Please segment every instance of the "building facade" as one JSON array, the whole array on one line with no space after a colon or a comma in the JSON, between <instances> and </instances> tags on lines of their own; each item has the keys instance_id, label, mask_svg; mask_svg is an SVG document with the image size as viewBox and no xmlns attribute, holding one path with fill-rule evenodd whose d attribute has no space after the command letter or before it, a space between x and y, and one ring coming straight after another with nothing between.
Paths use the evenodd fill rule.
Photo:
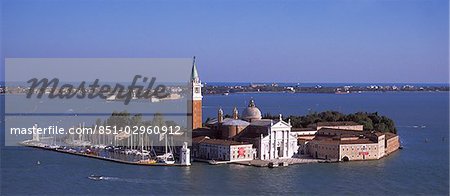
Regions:
<instances>
[{"instance_id":1,"label":"building facade","mask_svg":"<svg viewBox=\"0 0 450 196\"><path fill-rule=\"evenodd\" d=\"M291 130L292 126L288 123L284 122L281 118L278 122L272 122L269 127L267 125L268 130L268 134L265 136L262 134L258 141L257 146L259 150L257 154L259 159L264 160L270 159L289 158L293 157L297 153L298 149L297 144L297 140L295 136L291 135Z\"/></svg>"},{"instance_id":2,"label":"building facade","mask_svg":"<svg viewBox=\"0 0 450 196\"><path fill-rule=\"evenodd\" d=\"M307 142L299 140L301 144L299 149L315 158L336 161L368 160L379 159L393 152L399 148L398 136L396 134L376 132L364 132L359 130L339 129L321 128L313 139ZM385 135L391 135L388 137Z\"/></svg>"},{"instance_id":3,"label":"building facade","mask_svg":"<svg viewBox=\"0 0 450 196\"><path fill-rule=\"evenodd\" d=\"M395 151L400 148L400 143L399 136L395 134L391 133L387 133L386 136L386 145L385 143L386 149L386 154L389 154Z\"/></svg>"},{"instance_id":4,"label":"building facade","mask_svg":"<svg viewBox=\"0 0 450 196\"><path fill-rule=\"evenodd\" d=\"M253 145L249 143L240 142L229 140L215 139L211 139L208 137L201 137L199 138L194 138L193 142L194 158L206 160L211 160L229 162L244 161L248 161L253 160L254 156L253 149Z\"/></svg>"}]
</instances>

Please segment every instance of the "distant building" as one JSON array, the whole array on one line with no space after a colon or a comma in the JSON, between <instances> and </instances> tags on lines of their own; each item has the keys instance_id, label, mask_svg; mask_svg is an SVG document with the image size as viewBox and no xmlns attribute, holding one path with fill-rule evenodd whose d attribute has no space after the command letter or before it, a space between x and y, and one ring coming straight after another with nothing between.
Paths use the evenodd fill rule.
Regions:
<instances>
[{"instance_id":1,"label":"distant building","mask_svg":"<svg viewBox=\"0 0 450 196\"><path fill-rule=\"evenodd\" d=\"M242 161L248 161L253 160L254 156L252 144L248 143L240 142L229 140L215 139L211 139L206 136L201 137L193 138L193 156L198 159L210 160L231 162Z\"/></svg>"},{"instance_id":2,"label":"distant building","mask_svg":"<svg viewBox=\"0 0 450 196\"><path fill-rule=\"evenodd\" d=\"M297 137L298 143L298 150L299 154L309 154L309 150L307 147L307 143L315 138L317 131L315 128L309 127L307 128L292 128L291 133Z\"/></svg>"},{"instance_id":3,"label":"distant building","mask_svg":"<svg viewBox=\"0 0 450 196\"><path fill-rule=\"evenodd\" d=\"M391 153L399 148L400 144L398 136L392 133L370 132L358 130L342 129L321 128L317 132L314 138L310 140L304 139L299 139L299 150L301 154L308 154L315 158L337 161L366 160L379 159Z\"/></svg>"},{"instance_id":4,"label":"distant building","mask_svg":"<svg viewBox=\"0 0 450 196\"><path fill-rule=\"evenodd\" d=\"M257 150L257 154L256 158L263 160L285 158L290 158L298 153L297 138L291 134L291 130L292 126L288 123L284 121L280 118L278 121L267 119L263 119L258 121L252 122L248 129L240 135L239 134L238 140L242 141L246 141L254 144L254 146Z\"/></svg>"},{"instance_id":5,"label":"distant building","mask_svg":"<svg viewBox=\"0 0 450 196\"><path fill-rule=\"evenodd\" d=\"M386 154L389 154L395 151L400 148L399 136L396 134L390 133L386 133L386 141L385 146Z\"/></svg>"},{"instance_id":6,"label":"distant building","mask_svg":"<svg viewBox=\"0 0 450 196\"><path fill-rule=\"evenodd\" d=\"M239 117L237 109L234 107L232 118L223 118L223 113L222 109L219 109L217 118L209 120L206 124L220 139L224 139L251 143L255 149L255 158L261 160L293 157L298 151L296 135L291 133L291 124L282 120L280 115L280 120L262 119L261 111L256 106L254 100L250 100L248 107L244 109L240 118Z\"/></svg>"},{"instance_id":7,"label":"distant building","mask_svg":"<svg viewBox=\"0 0 450 196\"><path fill-rule=\"evenodd\" d=\"M320 122L309 125L308 127L314 128L314 129L318 130L322 128L342 129L350 130L354 130L363 131L363 125L361 125L351 121L341 121L339 122Z\"/></svg>"}]
</instances>

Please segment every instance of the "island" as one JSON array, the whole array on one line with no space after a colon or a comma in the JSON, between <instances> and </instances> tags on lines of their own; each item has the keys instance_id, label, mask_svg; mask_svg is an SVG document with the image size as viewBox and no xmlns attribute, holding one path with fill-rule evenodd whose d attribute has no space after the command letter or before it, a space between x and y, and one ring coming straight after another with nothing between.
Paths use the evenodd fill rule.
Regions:
<instances>
[{"instance_id":1,"label":"island","mask_svg":"<svg viewBox=\"0 0 450 196\"><path fill-rule=\"evenodd\" d=\"M449 88L448 84L436 85L430 85L422 84L418 85L404 84L369 84L365 85L361 84L356 85L352 84L343 85L339 84L330 84L326 85L310 84L274 83L264 83L256 84L252 83L244 84L237 84L233 85L225 83L221 84L210 84L206 83L203 94L210 95L217 95L215 94L228 95L234 93L262 93L266 92L285 93L322 93L345 94L353 93L372 92L444 92L448 92Z\"/></svg>"},{"instance_id":2,"label":"island","mask_svg":"<svg viewBox=\"0 0 450 196\"><path fill-rule=\"evenodd\" d=\"M281 115L275 116L268 114L263 115L252 98L240 116L238 109L234 108L231 115L225 114L220 107L216 118L208 118L203 127L193 130L192 153L195 160L207 161L213 164L226 163L235 163L247 165L275 167L293 164L319 162L341 162L363 160L378 160L401 148L400 141L394 121L377 113L358 112L353 114L344 114L334 111L329 111L308 114L303 116L289 116L285 117Z\"/></svg>"}]
</instances>

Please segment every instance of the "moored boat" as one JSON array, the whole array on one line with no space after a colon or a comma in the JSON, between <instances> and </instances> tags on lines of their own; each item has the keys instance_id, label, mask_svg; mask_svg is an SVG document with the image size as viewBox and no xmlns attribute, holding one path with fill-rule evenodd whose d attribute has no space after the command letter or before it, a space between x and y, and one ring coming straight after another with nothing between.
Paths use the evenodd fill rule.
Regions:
<instances>
[{"instance_id":1,"label":"moored boat","mask_svg":"<svg viewBox=\"0 0 450 196\"><path fill-rule=\"evenodd\" d=\"M104 177L99 175L95 175L93 174L88 177L89 179L98 181L104 179Z\"/></svg>"}]
</instances>

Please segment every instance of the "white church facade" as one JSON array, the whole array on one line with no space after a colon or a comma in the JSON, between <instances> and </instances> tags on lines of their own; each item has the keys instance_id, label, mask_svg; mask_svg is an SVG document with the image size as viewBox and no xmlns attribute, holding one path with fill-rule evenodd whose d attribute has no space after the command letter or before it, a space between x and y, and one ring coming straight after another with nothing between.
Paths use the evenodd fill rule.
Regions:
<instances>
[{"instance_id":1,"label":"white church facade","mask_svg":"<svg viewBox=\"0 0 450 196\"><path fill-rule=\"evenodd\" d=\"M268 134L265 136L261 135L260 139L258 141L257 150L257 154L258 154L257 158L262 160L284 158L290 158L294 156L297 152L298 148L297 143L297 138L291 134L291 130L292 126L288 123L281 120L273 124L268 127Z\"/></svg>"}]
</instances>

